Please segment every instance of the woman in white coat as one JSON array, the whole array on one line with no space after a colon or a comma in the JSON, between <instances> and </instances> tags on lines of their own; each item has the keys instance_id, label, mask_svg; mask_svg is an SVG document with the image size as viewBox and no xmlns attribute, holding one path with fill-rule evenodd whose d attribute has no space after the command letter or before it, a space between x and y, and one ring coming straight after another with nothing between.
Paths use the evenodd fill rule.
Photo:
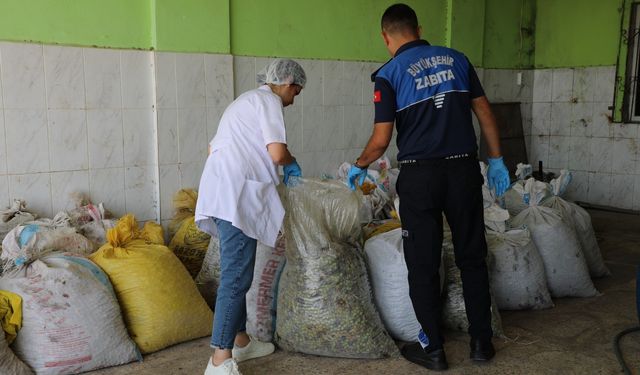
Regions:
<instances>
[{"instance_id":1,"label":"woman in white coat","mask_svg":"<svg viewBox=\"0 0 640 375\"><path fill-rule=\"evenodd\" d=\"M218 288L211 345L214 350L205 371L205 375L238 374L237 362L271 354L274 350L273 344L260 342L245 333L246 315L245 296L252 282L257 241L273 247L284 218L284 210L276 189L279 183L278 166L282 165L285 185L292 176L301 176L301 169L287 147L283 108L292 104L306 83L306 73L296 61L285 59L276 59L258 76L259 88L244 93L228 106L220 121L217 133L209 145L210 150L200 182L196 213L196 222L200 229L213 235L217 233L220 243L220 284Z\"/></svg>"}]
</instances>

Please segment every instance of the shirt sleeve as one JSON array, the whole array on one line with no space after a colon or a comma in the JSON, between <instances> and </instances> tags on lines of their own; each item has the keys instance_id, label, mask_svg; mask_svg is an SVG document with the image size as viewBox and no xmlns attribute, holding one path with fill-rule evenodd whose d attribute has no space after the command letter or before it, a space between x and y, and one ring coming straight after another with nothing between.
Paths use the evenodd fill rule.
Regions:
<instances>
[{"instance_id":1,"label":"shirt sleeve","mask_svg":"<svg viewBox=\"0 0 640 375\"><path fill-rule=\"evenodd\" d=\"M470 97L473 99L480 97L485 96L485 93L476 72L472 64L468 60L469 70L469 87Z\"/></svg>"},{"instance_id":2,"label":"shirt sleeve","mask_svg":"<svg viewBox=\"0 0 640 375\"><path fill-rule=\"evenodd\" d=\"M281 143L286 144L286 133L284 119L283 107L281 102L277 97L266 96L257 102L258 123L262 132L264 144L266 146L272 143Z\"/></svg>"},{"instance_id":3,"label":"shirt sleeve","mask_svg":"<svg viewBox=\"0 0 640 375\"><path fill-rule=\"evenodd\" d=\"M375 123L388 122L394 122L396 115L396 95L390 83L385 78L376 77L375 80L373 101L375 106L375 114L374 121Z\"/></svg>"}]
</instances>

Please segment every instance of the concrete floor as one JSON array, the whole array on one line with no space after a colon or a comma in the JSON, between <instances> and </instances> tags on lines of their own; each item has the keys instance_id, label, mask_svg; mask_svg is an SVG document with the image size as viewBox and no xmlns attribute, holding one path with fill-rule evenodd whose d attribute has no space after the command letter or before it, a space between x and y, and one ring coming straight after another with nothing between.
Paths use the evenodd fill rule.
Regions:
<instances>
[{"instance_id":1,"label":"concrete floor","mask_svg":"<svg viewBox=\"0 0 640 375\"><path fill-rule=\"evenodd\" d=\"M603 296L579 299L555 299L556 308L540 311L528 311L502 312L502 320L507 339L494 339L497 351L497 357L488 365L475 365L468 358L468 335L457 332L447 332L445 347L450 366L449 374L615 374L621 371L612 349L612 339L619 331L638 324L635 301L635 265L640 264L640 216L591 210L593 223L607 265L612 272L612 276L594 281ZM428 370L400 358L380 360L353 360L310 356L278 350L273 355L239 364L243 375L274 374L285 375L354 374L428 374ZM91 372L96 375L153 374L203 374L210 352L207 337L175 346L147 356L143 363L137 363ZM628 366L640 375L640 331L623 338L622 346Z\"/></svg>"}]
</instances>

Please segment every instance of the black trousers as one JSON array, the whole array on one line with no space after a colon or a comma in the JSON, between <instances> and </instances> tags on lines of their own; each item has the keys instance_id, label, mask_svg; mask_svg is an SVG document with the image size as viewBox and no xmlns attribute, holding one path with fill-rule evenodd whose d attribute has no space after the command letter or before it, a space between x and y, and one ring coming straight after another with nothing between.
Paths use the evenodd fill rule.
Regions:
<instances>
[{"instance_id":1,"label":"black trousers","mask_svg":"<svg viewBox=\"0 0 640 375\"><path fill-rule=\"evenodd\" d=\"M443 237L443 211L451 229L456 263L461 272L466 312L470 324L469 333L473 338L488 339L492 337L491 320L491 304L487 268L485 260L487 252L483 214L483 202L481 186L483 181L478 162L475 158L461 159L444 159L428 161L417 164L402 164L396 187L400 198L400 216L402 221L404 254L407 265L411 300L417 317L430 342L428 349L440 349L444 341L441 331L441 300L439 271Z\"/></svg>"}]
</instances>

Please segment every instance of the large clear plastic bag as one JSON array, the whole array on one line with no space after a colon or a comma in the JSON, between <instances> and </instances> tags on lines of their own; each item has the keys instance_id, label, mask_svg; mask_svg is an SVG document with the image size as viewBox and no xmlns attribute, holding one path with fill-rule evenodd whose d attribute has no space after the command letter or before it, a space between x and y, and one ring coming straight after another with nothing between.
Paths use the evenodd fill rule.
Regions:
<instances>
[{"instance_id":1,"label":"large clear plastic bag","mask_svg":"<svg viewBox=\"0 0 640 375\"><path fill-rule=\"evenodd\" d=\"M279 346L288 350L323 356L354 358L379 358L398 355L398 348L383 327L380 317L374 306L361 244L362 234L358 213L360 204L360 195L352 192L340 182L311 179L300 179L300 184L289 188L281 186L280 193L287 213L285 218L286 262L280 281L277 308L276 341Z\"/></svg>"}]
</instances>

